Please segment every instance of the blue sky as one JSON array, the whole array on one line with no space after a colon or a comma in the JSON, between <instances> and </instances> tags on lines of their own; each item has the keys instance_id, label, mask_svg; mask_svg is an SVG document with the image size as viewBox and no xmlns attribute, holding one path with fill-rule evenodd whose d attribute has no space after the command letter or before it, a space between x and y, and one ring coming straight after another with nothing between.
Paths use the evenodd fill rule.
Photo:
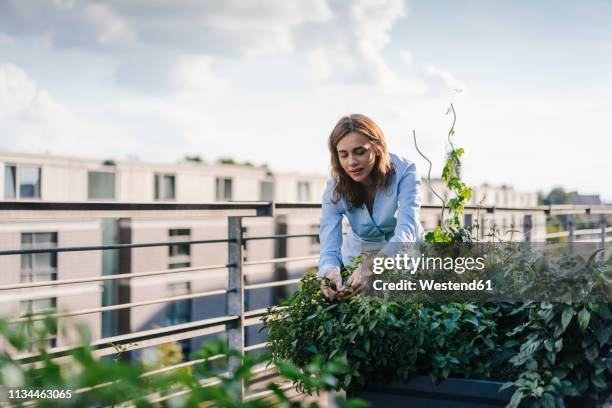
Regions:
<instances>
[{"instance_id":1,"label":"blue sky","mask_svg":"<svg viewBox=\"0 0 612 408\"><path fill-rule=\"evenodd\" d=\"M470 183L510 184L521 190L546 190L558 185L585 193L599 193L612 201L610 153L612 144L608 119L612 111L612 3L604 1L366 1L245 1L43 0L35 2L0 0L0 149L110 158L138 157L148 161L175 161L187 154L199 154L210 162L221 156L270 164L273 169L326 173L328 168L327 137L336 120L345 113L360 112L371 116L386 133L392 151L415 160L424 173L426 163L417 156L410 135L415 128L421 148L434 160L434 174L438 174L443 162L449 118L443 115L451 97L459 114L456 142L466 149L464 178Z\"/></svg>"}]
</instances>

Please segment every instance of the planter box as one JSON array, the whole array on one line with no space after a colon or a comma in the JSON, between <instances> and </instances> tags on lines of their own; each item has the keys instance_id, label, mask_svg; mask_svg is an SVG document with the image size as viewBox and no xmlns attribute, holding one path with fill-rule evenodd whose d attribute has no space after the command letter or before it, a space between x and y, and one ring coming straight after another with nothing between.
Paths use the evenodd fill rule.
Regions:
<instances>
[{"instance_id":1,"label":"planter box","mask_svg":"<svg viewBox=\"0 0 612 408\"><path fill-rule=\"evenodd\" d=\"M356 389L351 392L351 397L359 398L369 402L373 408L380 407L388 408L405 407L451 408L484 408L505 406L509 401L514 391L511 387L499 393L498 391L503 382L479 380L449 378L437 385L432 382L430 377L422 376L416 376L406 383L394 383L383 385L371 385L360 389Z\"/></svg>"}]
</instances>

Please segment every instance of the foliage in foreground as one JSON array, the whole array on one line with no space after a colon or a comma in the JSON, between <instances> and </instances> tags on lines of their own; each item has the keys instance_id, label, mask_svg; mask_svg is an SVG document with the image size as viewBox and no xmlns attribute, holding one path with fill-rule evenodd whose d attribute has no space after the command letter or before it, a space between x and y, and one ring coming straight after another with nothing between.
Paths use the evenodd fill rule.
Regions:
<instances>
[{"instance_id":1,"label":"foliage in foreground","mask_svg":"<svg viewBox=\"0 0 612 408\"><path fill-rule=\"evenodd\" d=\"M0 386L28 389L43 389L72 390L72 398L63 400L46 399L37 401L37 407L58 407L109 406L129 402L138 407L150 407L161 406L153 400L164 400L166 396L177 393L182 395L167 399L164 404L174 407L199 407L203 401L219 407L318 407L317 402L309 402L304 399L289 399L287 392L279 387L278 382L289 380L301 383L304 391L311 392L330 389L337 385L337 376L347 371L346 365L339 359L325 361L321 358L315 358L302 369L283 361L277 361L279 376L276 383L267 384L266 389L272 392L270 397L243 402L240 397L240 384L244 383L247 387L254 376L254 366L270 361L269 355L243 356L237 350L228 349L226 340L209 342L193 355L193 359L205 359L205 363L153 375L146 375L147 364L95 357L89 345L87 329L79 327L83 344L70 352L70 360L60 363L52 359L43 345L45 337L55 330L55 319L46 316L43 326L30 321L16 326L0 319L0 344L9 345L17 352L25 352L33 334L39 341L40 362L34 365L23 365L13 359L8 350L0 351ZM335 398L339 407L358 408L368 406L363 401ZM235 368L227 370L227 359L235 359ZM221 354L226 358L210 359ZM20 406L19 400L10 401Z\"/></svg>"}]
</instances>

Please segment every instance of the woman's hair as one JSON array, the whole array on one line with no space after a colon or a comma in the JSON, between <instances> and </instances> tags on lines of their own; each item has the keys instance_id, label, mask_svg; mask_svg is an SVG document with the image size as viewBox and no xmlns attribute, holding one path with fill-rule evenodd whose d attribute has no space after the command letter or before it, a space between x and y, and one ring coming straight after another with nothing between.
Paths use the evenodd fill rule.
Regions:
<instances>
[{"instance_id":1,"label":"woman's hair","mask_svg":"<svg viewBox=\"0 0 612 408\"><path fill-rule=\"evenodd\" d=\"M353 180L345 171L342 166L338 155L337 146L339 142L343 137L352 132L357 132L367 137L373 146L376 156L376 160L371 175L378 189L386 187L394 173L394 167L388 151L384 134L372 119L362 114L351 114L341 118L335 126L328 139L328 145L331 155L331 174L336 184L332 199L334 205L343 197L346 201L349 209L360 207L365 201L365 190L361 184Z\"/></svg>"}]
</instances>

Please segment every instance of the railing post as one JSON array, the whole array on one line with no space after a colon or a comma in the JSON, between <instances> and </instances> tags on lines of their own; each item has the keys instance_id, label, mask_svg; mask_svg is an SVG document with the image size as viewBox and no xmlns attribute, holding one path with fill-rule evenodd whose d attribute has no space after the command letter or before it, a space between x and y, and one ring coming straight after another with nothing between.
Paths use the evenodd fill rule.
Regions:
<instances>
[{"instance_id":1,"label":"railing post","mask_svg":"<svg viewBox=\"0 0 612 408\"><path fill-rule=\"evenodd\" d=\"M600 214L600 218L601 238L600 242L602 251L601 254L601 259L605 259L606 237L607 222L607 218L606 214Z\"/></svg>"},{"instance_id":2,"label":"railing post","mask_svg":"<svg viewBox=\"0 0 612 408\"><path fill-rule=\"evenodd\" d=\"M288 235L288 230L287 219L286 215L279 215L274 218L275 235ZM274 258L283 258L287 257L287 239L282 238L280 239L276 239L274 245ZM272 300L273 304L279 304L287 297L288 291L286 286L280 286L272 289ZM274 266L274 281L280 281L288 279L288 274L285 262L281 263L276 263Z\"/></svg>"},{"instance_id":3,"label":"railing post","mask_svg":"<svg viewBox=\"0 0 612 408\"><path fill-rule=\"evenodd\" d=\"M600 241L603 249L605 246L606 238L607 218L605 214L600 214L600 218L599 220L601 232L601 237Z\"/></svg>"},{"instance_id":4,"label":"railing post","mask_svg":"<svg viewBox=\"0 0 612 408\"><path fill-rule=\"evenodd\" d=\"M528 214L523 216L523 231L524 237L526 242L531 242L532 234L532 226L533 228L532 215Z\"/></svg>"},{"instance_id":5,"label":"railing post","mask_svg":"<svg viewBox=\"0 0 612 408\"><path fill-rule=\"evenodd\" d=\"M228 347L244 354L244 286L243 259L242 221L242 217L238 216L230 216L228 219L228 262L229 266L228 273L227 315L240 317L228 325ZM231 357L228 363L228 367L230 371L234 371L241 364L237 358ZM242 401L245 394L245 384L241 382L237 391Z\"/></svg>"},{"instance_id":6,"label":"railing post","mask_svg":"<svg viewBox=\"0 0 612 408\"><path fill-rule=\"evenodd\" d=\"M567 228L568 234L567 239L569 252L571 253L573 252L575 237L574 230L575 232L575 215L570 213L567 217Z\"/></svg>"},{"instance_id":7,"label":"railing post","mask_svg":"<svg viewBox=\"0 0 612 408\"><path fill-rule=\"evenodd\" d=\"M480 232L481 239L484 239L486 235L486 231L485 230L487 226L487 221L484 215L481 218L480 227L481 231Z\"/></svg>"}]
</instances>

